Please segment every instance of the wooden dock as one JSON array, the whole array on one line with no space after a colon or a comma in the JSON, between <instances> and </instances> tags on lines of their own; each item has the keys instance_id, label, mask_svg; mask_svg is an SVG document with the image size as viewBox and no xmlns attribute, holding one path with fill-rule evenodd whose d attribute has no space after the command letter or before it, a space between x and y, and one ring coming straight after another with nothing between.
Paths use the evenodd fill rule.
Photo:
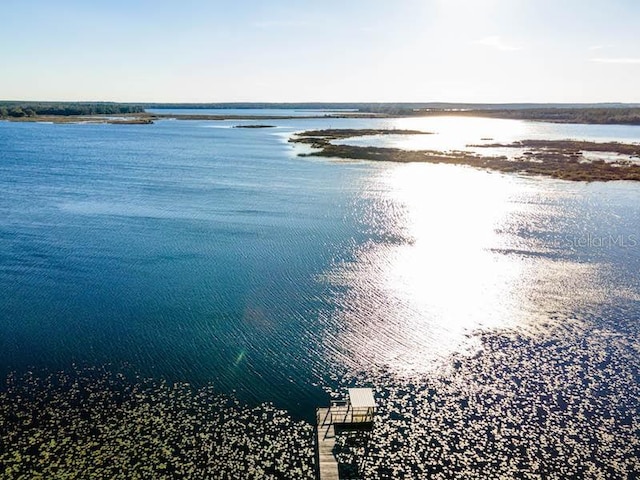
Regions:
<instances>
[{"instance_id":1,"label":"wooden dock","mask_svg":"<svg viewBox=\"0 0 640 480\"><path fill-rule=\"evenodd\" d=\"M318 408L316 412L317 427L316 428L316 439L318 474L320 480L339 480L339 475L338 462L334 453L334 449L336 441L334 424L330 421L331 417L331 407L327 408Z\"/></svg>"},{"instance_id":2,"label":"wooden dock","mask_svg":"<svg viewBox=\"0 0 640 480\"><path fill-rule=\"evenodd\" d=\"M330 407L317 408L316 413L316 460L318 468L318 480L339 480L339 463L335 454L336 436L336 425L344 428L355 427L372 426L375 406L371 389L350 389L350 398L348 402L333 402Z\"/></svg>"}]
</instances>

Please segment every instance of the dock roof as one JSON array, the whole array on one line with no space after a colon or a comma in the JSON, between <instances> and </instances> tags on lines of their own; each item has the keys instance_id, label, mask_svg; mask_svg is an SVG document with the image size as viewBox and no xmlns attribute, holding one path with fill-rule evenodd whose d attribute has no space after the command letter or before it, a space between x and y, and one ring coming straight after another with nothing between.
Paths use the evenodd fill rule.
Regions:
<instances>
[{"instance_id":1,"label":"dock roof","mask_svg":"<svg viewBox=\"0 0 640 480\"><path fill-rule=\"evenodd\" d=\"M373 390L370 388L348 388L349 397L349 401L353 408L375 408L376 406L375 400L373 396Z\"/></svg>"}]
</instances>

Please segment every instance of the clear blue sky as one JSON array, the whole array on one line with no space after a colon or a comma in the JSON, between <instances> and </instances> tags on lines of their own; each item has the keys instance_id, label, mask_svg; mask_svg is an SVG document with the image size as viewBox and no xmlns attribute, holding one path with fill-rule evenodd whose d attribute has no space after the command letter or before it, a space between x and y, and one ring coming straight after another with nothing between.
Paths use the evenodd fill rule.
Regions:
<instances>
[{"instance_id":1,"label":"clear blue sky","mask_svg":"<svg viewBox=\"0 0 640 480\"><path fill-rule=\"evenodd\" d=\"M640 102L640 0L428 0L216 1L194 0L169 1L103 0L3 0L0 9L0 99L149 101L168 102L297 101L589 102L606 101Z\"/></svg>"}]
</instances>

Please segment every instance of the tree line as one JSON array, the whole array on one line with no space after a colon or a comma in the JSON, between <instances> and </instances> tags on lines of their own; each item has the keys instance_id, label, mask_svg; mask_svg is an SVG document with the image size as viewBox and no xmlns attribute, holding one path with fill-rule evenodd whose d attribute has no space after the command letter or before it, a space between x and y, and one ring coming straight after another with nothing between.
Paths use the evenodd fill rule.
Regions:
<instances>
[{"instance_id":1,"label":"tree line","mask_svg":"<svg viewBox=\"0 0 640 480\"><path fill-rule=\"evenodd\" d=\"M144 113L144 107L134 104L123 104L108 102L96 102L92 103L78 102L62 102L58 103L50 102L0 102L0 117L5 118L9 118L32 117L44 115L76 116L91 115L105 115L139 113Z\"/></svg>"},{"instance_id":2,"label":"tree line","mask_svg":"<svg viewBox=\"0 0 640 480\"><path fill-rule=\"evenodd\" d=\"M557 123L600 124L615 124L640 125L640 108L531 108L533 109L509 110L476 110L463 112L464 114L472 116L489 116L497 118L529 120L533 120Z\"/></svg>"}]
</instances>

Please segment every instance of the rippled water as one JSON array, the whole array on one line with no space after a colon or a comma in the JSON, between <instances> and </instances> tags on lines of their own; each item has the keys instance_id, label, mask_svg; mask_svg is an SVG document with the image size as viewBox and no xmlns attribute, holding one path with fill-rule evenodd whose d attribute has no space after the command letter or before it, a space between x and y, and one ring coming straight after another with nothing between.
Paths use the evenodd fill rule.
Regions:
<instances>
[{"instance_id":1,"label":"rippled water","mask_svg":"<svg viewBox=\"0 0 640 480\"><path fill-rule=\"evenodd\" d=\"M162 121L152 125L56 125L0 122L0 364L4 372L40 367L62 370L74 362L91 365L127 363L147 376L197 384L213 383L220 393L234 393L245 402L272 402L299 418L312 418L314 406L326 400L325 386L339 388L343 373L384 369L408 377L431 371L450 353L478 349L477 330L514 330L535 335L570 317L620 333L636 332L631 322L640 316L640 191L636 183L575 183L487 172L462 166L352 162L296 157L296 148L285 141L291 133L310 128L417 128L438 133L423 138L452 149L477 137L508 141L524 138L573 138L628 141L640 139L639 127L544 125L520 121L432 118L417 120L312 119L268 121L278 128L253 130L225 128L234 122Z\"/></svg>"}]
</instances>

